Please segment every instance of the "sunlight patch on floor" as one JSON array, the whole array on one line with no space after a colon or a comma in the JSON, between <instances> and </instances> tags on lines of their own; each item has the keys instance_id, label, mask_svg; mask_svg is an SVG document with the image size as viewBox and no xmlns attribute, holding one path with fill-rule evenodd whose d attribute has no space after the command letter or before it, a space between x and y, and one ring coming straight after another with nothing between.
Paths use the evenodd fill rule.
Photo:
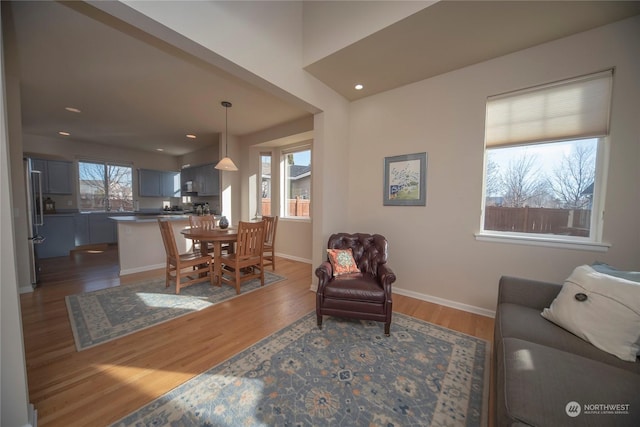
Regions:
<instances>
[{"instance_id":1,"label":"sunlight patch on floor","mask_svg":"<svg viewBox=\"0 0 640 427\"><path fill-rule=\"evenodd\" d=\"M154 293L144 293L140 292L135 295L148 307L161 308L167 308L178 309L182 308L197 311L207 308L215 304L207 299L207 297L199 297L187 295Z\"/></svg>"},{"instance_id":2,"label":"sunlight patch on floor","mask_svg":"<svg viewBox=\"0 0 640 427\"><path fill-rule=\"evenodd\" d=\"M190 391L194 396L193 400L174 399L175 410L167 417L171 420L193 410L194 401L201 400L195 396L200 396L206 400L202 408L210 408L205 419L217 426L236 426L238 413L242 414L245 425L260 426L268 426L260 418L260 406L263 399L264 385L263 380L245 378L236 376L213 375L201 374L209 377L192 383L193 387ZM154 369L108 364L96 364L95 368L117 381L135 388L137 392L152 396L158 396L158 385L155 381L143 378L156 372L166 372ZM194 377L192 373L184 373L171 371L173 378L183 385Z\"/></svg>"}]
</instances>

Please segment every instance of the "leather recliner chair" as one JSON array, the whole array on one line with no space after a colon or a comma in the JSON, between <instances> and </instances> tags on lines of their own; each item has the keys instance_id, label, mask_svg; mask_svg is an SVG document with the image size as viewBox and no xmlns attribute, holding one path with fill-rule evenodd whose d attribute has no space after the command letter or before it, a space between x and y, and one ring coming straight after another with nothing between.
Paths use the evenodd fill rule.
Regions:
<instances>
[{"instance_id":1,"label":"leather recliner chair","mask_svg":"<svg viewBox=\"0 0 640 427\"><path fill-rule=\"evenodd\" d=\"M384 322L384 333L389 337L392 314L392 285L397 277L387 265L387 241L383 235L358 233L354 234L338 233L330 236L328 243L328 249L352 249L354 259L361 272L334 276L332 265L329 261L325 261L314 271L319 280L316 299L317 327L322 328L323 315L352 318Z\"/></svg>"}]
</instances>

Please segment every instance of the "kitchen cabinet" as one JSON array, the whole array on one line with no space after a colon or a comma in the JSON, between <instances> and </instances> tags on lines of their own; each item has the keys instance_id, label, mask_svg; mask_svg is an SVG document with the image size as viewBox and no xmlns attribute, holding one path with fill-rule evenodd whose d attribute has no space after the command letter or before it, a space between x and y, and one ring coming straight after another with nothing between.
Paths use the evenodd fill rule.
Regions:
<instances>
[{"instance_id":1,"label":"kitchen cabinet","mask_svg":"<svg viewBox=\"0 0 640 427\"><path fill-rule=\"evenodd\" d=\"M37 245L36 249L40 258L47 258L63 256L68 256L71 250L75 248L75 219L73 214L66 215L61 214L57 215L45 215L44 220L44 225L39 227L38 233L46 238L42 243Z\"/></svg>"},{"instance_id":2,"label":"kitchen cabinet","mask_svg":"<svg viewBox=\"0 0 640 427\"><path fill-rule=\"evenodd\" d=\"M139 197L180 197L180 191L179 182L180 180L180 173L171 171L164 171L144 169L139 169Z\"/></svg>"},{"instance_id":3,"label":"kitchen cabinet","mask_svg":"<svg viewBox=\"0 0 640 427\"><path fill-rule=\"evenodd\" d=\"M42 179L42 189L44 194L73 194L73 162L56 160L36 159L31 159L32 169L40 171Z\"/></svg>"},{"instance_id":4,"label":"kitchen cabinet","mask_svg":"<svg viewBox=\"0 0 640 427\"><path fill-rule=\"evenodd\" d=\"M113 243L117 242L116 223L108 217L115 216L108 212L106 213L94 213L88 214L89 218L88 223L90 244Z\"/></svg>"},{"instance_id":5,"label":"kitchen cabinet","mask_svg":"<svg viewBox=\"0 0 640 427\"><path fill-rule=\"evenodd\" d=\"M199 167L196 175L198 180L199 196L219 196L220 192L219 183L219 171L215 169L213 163L208 165L204 165Z\"/></svg>"},{"instance_id":6,"label":"kitchen cabinet","mask_svg":"<svg viewBox=\"0 0 640 427\"><path fill-rule=\"evenodd\" d=\"M79 213L74 215L75 222L74 227L75 240L76 246L88 245L91 243L89 229L89 216L92 214L85 214Z\"/></svg>"},{"instance_id":7,"label":"kitchen cabinet","mask_svg":"<svg viewBox=\"0 0 640 427\"><path fill-rule=\"evenodd\" d=\"M78 213L45 215L44 225L39 228L39 234L45 237L45 241L37 246L38 255L41 259L60 256L68 256L71 250L78 246L97 244L108 244L117 243L117 223L109 217L120 216L130 216L130 212L94 212L90 213Z\"/></svg>"},{"instance_id":8,"label":"kitchen cabinet","mask_svg":"<svg viewBox=\"0 0 640 427\"><path fill-rule=\"evenodd\" d=\"M214 164L205 164L205 165L190 167L182 169L181 178L181 185L184 192L185 190L186 182L191 181L193 185L192 191L197 193L198 196L219 196L220 194L219 170L215 169Z\"/></svg>"},{"instance_id":9,"label":"kitchen cabinet","mask_svg":"<svg viewBox=\"0 0 640 427\"><path fill-rule=\"evenodd\" d=\"M161 176L161 192L163 197L180 197L180 172L163 172Z\"/></svg>"}]
</instances>

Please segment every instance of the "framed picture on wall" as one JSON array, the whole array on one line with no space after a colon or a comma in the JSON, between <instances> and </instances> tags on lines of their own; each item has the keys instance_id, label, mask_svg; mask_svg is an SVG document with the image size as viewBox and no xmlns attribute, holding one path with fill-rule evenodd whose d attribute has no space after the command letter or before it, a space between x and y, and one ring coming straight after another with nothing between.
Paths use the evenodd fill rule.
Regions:
<instances>
[{"instance_id":1,"label":"framed picture on wall","mask_svg":"<svg viewBox=\"0 0 640 427\"><path fill-rule=\"evenodd\" d=\"M427 152L389 157L385 157L384 164L384 174L383 205L388 206L426 206L426 184Z\"/></svg>"}]
</instances>

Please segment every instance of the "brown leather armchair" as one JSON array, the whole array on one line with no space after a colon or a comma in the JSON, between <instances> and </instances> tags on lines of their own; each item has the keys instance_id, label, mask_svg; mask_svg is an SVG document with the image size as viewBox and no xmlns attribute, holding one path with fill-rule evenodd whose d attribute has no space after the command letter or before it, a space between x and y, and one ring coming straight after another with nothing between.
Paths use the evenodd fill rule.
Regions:
<instances>
[{"instance_id":1,"label":"brown leather armchair","mask_svg":"<svg viewBox=\"0 0 640 427\"><path fill-rule=\"evenodd\" d=\"M383 235L358 233L354 234L338 233L330 236L328 243L328 249L352 249L354 259L361 272L335 276L334 278L332 264L328 261L323 262L314 272L319 279L316 300L317 327L322 328L323 315L371 320L385 323L384 333L389 337L392 314L392 285L397 277L387 265L387 241Z\"/></svg>"}]
</instances>

